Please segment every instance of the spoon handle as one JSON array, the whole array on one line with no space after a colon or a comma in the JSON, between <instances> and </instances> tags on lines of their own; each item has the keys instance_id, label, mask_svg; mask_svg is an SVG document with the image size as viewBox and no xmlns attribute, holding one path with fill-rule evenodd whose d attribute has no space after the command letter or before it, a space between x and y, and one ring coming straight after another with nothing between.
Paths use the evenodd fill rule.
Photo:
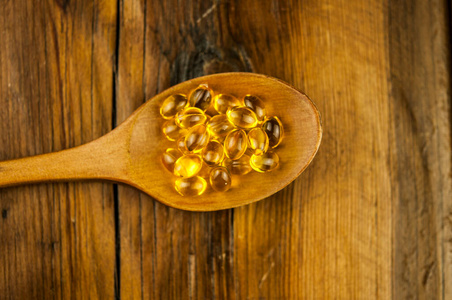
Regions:
<instances>
[{"instance_id":1,"label":"spoon handle","mask_svg":"<svg viewBox=\"0 0 452 300\"><path fill-rule=\"evenodd\" d=\"M114 134L107 134L107 135L84 145L62 151L0 162L0 187L4 187L32 183L54 181L67 181L87 179L104 179L117 181L125 168L124 163L115 159L119 151L125 151L116 143L114 143Z\"/></svg>"}]
</instances>

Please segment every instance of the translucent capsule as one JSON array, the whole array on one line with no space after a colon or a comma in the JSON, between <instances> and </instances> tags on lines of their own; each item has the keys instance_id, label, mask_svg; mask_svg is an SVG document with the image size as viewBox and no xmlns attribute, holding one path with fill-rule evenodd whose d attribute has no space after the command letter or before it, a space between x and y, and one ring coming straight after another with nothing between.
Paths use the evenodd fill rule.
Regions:
<instances>
[{"instance_id":1,"label":"translucent capsule","mask_svg":"<svg viewBox=\"0 0 452 300\"><path fill-rule=\"evenodd\" d=\"M162 162L166 169L173 173L174 169L175 162L180 158L182 154L177 150L173 148L168 148L162 156Z\"/></svg>"},{"instance_id":2,"label":"translucent capsule","mask_svg":"<svg viewBox=\"0 0 452 300\"><path fill-rule=\"evenodd\" d=\"M185 177L187 178L192 177L198 174L202 167L202 160L200 156L194 154L190 154L188 155L184 155L177 159L177 160L174 165L174 171L173 171L176 176Z\"/></svg>"},{"instance_id":3,"label":"translucent capsule","mask_svg":"<svg viewBox=\"0 0 452 300\"><path fill-rule=\"evenodd\" d=\"M185 95L179 94L175 94L177 95L172 95L165 99L160 109L160 113L164 119L169 119L173 117L181 110L187 105L188 101Z\"/></svg>"},{"instance_id":4,"label":"translucent capsule","mask_svg":"<svg viewBox=\"0 0 452 300\"><path fill-rule=\"evenodd\" d=\"M255 96L250 95L246 95L243 100L245 106L252 110L255 113L258 120L261 121L266 117L266 111L265 106L262 100L259 98Z\"/></svg>"},{"instance_id":5,"label":"translucent capsule","mask_svg":"<svg viewBox=\"0 0 452 300\"><path fill-rule=\"evenodd\" d=\"M204 147L206 146L209 141L210 135L208 131L207 130L207 126L203 124L199 125L197 125L189 129L189 130L185 137L185 148L190 152L201 152Z\"/></svg>"},{"instance_id":6,"label":"translucent capsule","mask_svg":"<svg viewBox=\"0 0 452 300\"><path fill-rule=\"evenodd\" d=\"M232 160L228 158L225 158L222 164L224 166L229 170L231 174L238 175L244 175L250 172L252 169L250 165L250 156L244 154L237 160Z\"/></svg>"},{"instance_id":7,"label":"translucent capsule","mask_svg":"<svg viewBox=\"0 0 452 300\"><path fill-rule=\"evenodd\" d=\"M227 136L224 141L224 152L228 158L232 159L233 160L239 159L245 152L247 148L247 139L246 134L244 130L238 129L240 130L234 130L230 132Z\"/></svg>"},{"instance_id":8,"label":"translucent capsule","mask_svg":"<svg viewBox=\"0 0 452 300\"><path fill-rule=\"evenodd\" d=\"M208 130L212 137L221 140L225 138L231 131L235 129L234 125L230 123L226 115L217 115L213 117L210 120L207 124L207 126Z\"/></svg>"},{"instance_id":9,"label":"translucent capsule","mask_svg":"<svg viewBox=\"0 0 452 300\"><path fill-rule=\"evenodd\" d=\"M279 156L274 152L270 151L260 155L252 155L250 159L250 164L252 168L256 171L261 173L270 171L276 168L279 164Z\"/></svg>"},{"instance_id":10,"label":"translucent capsule","mask_svg":"<svg viewBox=\"0 0 452 300\"><path fill-rule=\"evenodd\" d=\"M277 147L281 142L283 138L284 132L282 124L280 120L276 117L277 116L266 119L262 125L262 128L266 133L269 139L269 145L272 149L273 148Z\"/></svg>"},{"instance_id":11,"label":"translucent capsule","mask_svg":"<svg viewBox=\"0 0 452 300\"><path fill-rule=\"evenodd\" d=\"M233 96L225 94L219 94L215 96L213 101L215 110L219 113L221 114L225 114L230 108L235 107L240 105L240 101L236 98Z\"/></svg>"},{"instance_id":12,"label":"translucent capsule","mask_svg":"<svg viewBox=\"0 0 452 300\"><path fill-rule=\"evenodd\" d=\"M180 136L185 134L187 130L179 128L175 122L174 118L172 118L164 123L162 127L162 130L167 139L171 141L174 141L180 137Z\"/></svg>"},{"instance_id":13,"label":"translucent capsule","mask_svg":"<svg viewBox=\"0 0 452 300\"><path fill-rule=\"evenodd\" d=\"M206 189L207 185L206 180L201 177L197 176L189 178L178 178L175 182L175 188L177 192L183 196L197 196L203 194Z\"/></svg>"},{"instance_id":14,"label":"translucent capsule","mask_svg":"<svg viewBox=\"0 0 452 300\"><path fill-rule=\"evenodd\" d=\"M216 167L211 170L209 179L211 186L215 191L220 192L225 192L229 190L231 186L232 183L231 176L227 168L221 166L217 166L219 167Z\"/></svg>"},{"instance_id":15,"label":"translucent capsule","mask_svg":"<svg viewBox=\"0 0 452 300\"><path fill-rule=\"evenodd\" d=\"M257 124L257 118L254 112L248 108L246 107L235 107L229 110L228 109L227 116L229 121L234 125L240 128L245 129L249 129L255 127Z\"/></svg>"},{"instance_id":16,"label":"translucent capsule","mask_svg":"<svg viewBox=\"0 0 452 300\"><path fill-rule=\"evenodd\" d=\"M202 111L206 111L209 107L211 105L212 97L213 93L211 89L206 86L208 85L200 85L200 86L191 92L189 96L189 102L191 107L196 107L202 110Z\"/></svg>"},{"instance_id":17,"label":"translucent capsule","mask_svg":"<svg viewBox=\"0 0 452 300\"><path fill-rule=\"evenodd\" d=\"M267 135L262 128L253 128L253 129L249 131L247 135L248 141L248 149L252 149L253 154L258 155L260 155L264 153L268 150L269 144L269 140Z\"/></svg>"},{"instance_id":18,"label":"translucent capsule","mask_svg":"<svg viewBox=\"0 0 452 300\"><path fill-rule=\"evenodd\" d=\"M176 123L179 127L188 129L196 125L203 124L206 122L207 118L203 111L198 108L194 107L189 107L185 108L176 114L175 121Z\"/></svg>"},{"instance_id":19,"label":"translucent capsule","mask_svg":"<svg viewBox=\"0 0 452 300\"><path fill-rule=\"evenodd\" d=\"M220 164L223 159L224 155L223 145L217 141L210 141L202 151L202 157L207 165L216 165Z\"/></svg>"}]
</instances>

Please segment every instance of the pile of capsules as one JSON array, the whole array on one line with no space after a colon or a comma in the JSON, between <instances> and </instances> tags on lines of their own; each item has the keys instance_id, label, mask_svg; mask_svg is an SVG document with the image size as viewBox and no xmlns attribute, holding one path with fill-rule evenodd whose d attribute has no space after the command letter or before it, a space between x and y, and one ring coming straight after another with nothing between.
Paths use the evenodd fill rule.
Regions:
<instances>
[{"instance_id":1,"label":"pile of capsules","mask_svg":"<svg viewBox=\"0 0 452 300\"><path fill-rule=\"evenodd\" d=\"M162 162L165 167L176 176L175 190L183 196L192 196L201 195L207 188L207 178L212 189L218 192L225 192L229 190L232 184L232 175L245 175L253 169L258 172L267 172L276 168L279 164L279 156L272 150L281 143L283 136L283 127L277 116L268 117L264 104L257 96L247 95L241 100L231 95L215 93L206 85L201 85L189 93L188 100L186 95L178 94L172 95L165 99L160 109L161 116L167 120L163 125L162 131L168 140L175 142L175 147L166 149L162 157Z\"/></svg>"}]
</instances>

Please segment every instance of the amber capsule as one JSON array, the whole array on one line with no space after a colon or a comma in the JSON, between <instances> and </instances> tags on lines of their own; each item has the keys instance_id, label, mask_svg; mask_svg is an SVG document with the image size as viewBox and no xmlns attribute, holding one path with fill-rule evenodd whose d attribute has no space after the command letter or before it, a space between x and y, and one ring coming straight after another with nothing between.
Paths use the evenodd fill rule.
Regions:
<instances>
[{"instance_id":1,"label":"amber capsule","mask_svg":"<svg viewBox=\"0 0 452 300\"><path fill-rule=\"evenodd\" d=\"M199 125L197 125L189 129L189 130L185 137L185 148L190 152L201 152L204 147L206 146L209 141L210 135L208 131L207 130L207 126L203 124Z\"/></svg>"},{"instance_id":2,"label":"amber capsule","mask_svg":"<svg viewBox=\"0 0 452 300\"><path fill-rule=\"evenodd\" d=\"M192 107L189 107L185 108L176 114L175 121L176 123L179 127L188 129L196 125L203 124L206 122L207 118L203 111L198 108Z\"/></svg>"},{"instance_id":3,"label":"amber capsule","mask_svg":"<svg viewBox=\"0 0 452 300\"><path fill-rule=\"evenodd\" d=\"M245 129L249 129L255 127L257 124L257 118L254 112L248 108L246 107L235 107L229 110L228 109L227 116L229 121L234 125L240 128Z\"/></svg>"},{"instance_id":4,"label":"amber capsule","mask_svg":"<svg viewBox=\"0 0 452 300\"><path fill-rule=\"evenodd\" d=\"M252 110L255 113L258 120L261 121L266 117L266 111L265 106L262 100L259 98L255 96L250 95L246 95L243 100L245 106Z\"/></svg>"},{"instance_id":5,"label":"amber capsule","mask_svg":"<svg viewBox=\"0 0 452 300\"><path fill-rule=\"evenodd\" d=\"M185 177L187 178L192 177L198 174L202 167L202 160L200 156L194 154L190 154L188 155L184 155L177 159L177 160L174 165L174 173L176 176Z\"/></svg>"},{"instance_id":6,"label":"amber capsule","mask_svg":"<svg viewBox=\"0 0 452 300\"><path fill-rule=\"evenodd\" d=\"M206 86L208 85L200 85L200 86L191 92L189 96L189 103L191 107L196 107L202 110L203 111L205 111L210 107L213 93L211 89Z\"/></svg>"},{"instance_id":7,"label":"amber capsule","mask_svg":"<svg viewBox=\"0 0 452 300\"><path fill-rule=\"evenodd\" d=\"M244 130L238 129L240 130L234 130L230 132L227 136L224 141L224 151L227 157L233 160L239 159L245 152L247 148L247 139L246 134Z\"/></svg>"},{"instance_id":8,"label":"amber capsule","mask_svg":"<svg viewBox=\"0 0 452 300\"><path fill-rule=\"evenodd\" d=\"M164 100L163 104L161 105L160 112L163 118L168 119L172 118L173 117L181 110L187 105L188 101L185 95L180 94L176 94L170 96Z\"/></svg>"},{"instance_id":9,"label":"amber capsule","mask_svg":"<svg viewBox=\"0 0 452 300\"><path fill-rule=\"evenodd\" d=\"M250 165L250 156L244 154L237 160L232 160L228 158L225 158L222 164L224 166L232 173L230 174L239 175L244 175L250 172L252 169Z\"/></svg>"},{"instance_id":10,"label":"amber capsule","mask_svg":"<svg viewBox=\"0 0 452 300\"><path fill-rule=\"evenodd\" d=\"M216 138L221 140L225 138L227 134L229 134L235 128L233 124L230 123L226 115L216 115L209 120L211 121L208 121L207 126L208 130L212 137Z\"/></svg>"},{"instance_id":11,"label":"amber capsule","mask_svg":"<svg viewBox=\"0 0 452 300\"><path fill-rule=\"evenodd\" d=\"M221 114L225 114L228 110L229 109L240 105L240 101L236 98L233 96L225 94L219 94L215 96L213 101L214 107L217 112Z\"/></svg>"},{"instance_id":12,"label":"amber capsule","mask_svg":"<svg viewBox=\"0 0 452 300\"><path fill-rule=\"evenodd\" d=\"M186 130L179 127L177 125L174 118L172 118L164 123L162 127L162 130L167 139L171 141L174 141L180 137L180 136L185 134L186 132Z\"/></svg>"},{"instance_id":13,"label":"amber capsule","mask_svg":"<svg viewBox=\"0 0 452 300\"><path fill-rule=\"evenodd\" d=\"M179 151L173 148L168 148L162 156L162 162L166 169L173 173L174 169L175 162L179 159L182 155Z\"/></svg>"},{"instance_id":14,"label":"amber capsule","mask_svg":"<svg viewBox=\"0 0 452 300\"><path fill-rule=\"evenodd\" d=\"M205 163L212 166L213 165L217 165L221 163L223 159L224 155L223 145L217 141L210 141L205 147L202 151L202 158L204 159Z\"/></svg>"},{"instance_id":15,"label":"amber capsule","mask_svg":"<svg viewBox=\"0 0 452 300\"><path fill-rule=\"evenodd\" d=\"M284 130L281 121L276 117L277 116L266 119L262 125L262 128L266 133L269 139L269 145L272 149L273 148L277 147L281 142L283 138L284 132Z\"/></svg>"},{"instance_id":16,"label":"amber capsule","mask_svg":"<svg viewBox=\"0 0 452 300\"><path fill-rule=\"evenodd\" d=\"M250 159L250 164L252 168L256 171L261 173L270 171L276 168L279 164L279 156L274 152L270 151L260 155L252 155Z\"/></svg>"},{"instance_id":17,"label":"amber capsule","mask_svg":"<svg viewBox=\"0 0 452 300\"><path fill-rule=\"evenodd\" d=\"M210 173L209 179L211 186L215 191L220 192L225 192L229 190L230 188L232 183L231 176L227 168L220 166L213 168Z\"/></svg>"},{"instance_id":18,"label":"amber capsule","mask_svg":"<svg viewBox=\"0 0 452 300\"><path fill-rule=\"evenodd\" d=\"M183 196L197 196L203 194L206 189L207 185L206 181L201 177L197 176L189 178L178 178L175 182L175 188L177 192Z\"/></svg>"},{"instance_id":19,"label":"amber capsule","mask_svg":"<svg viewBox=\"0 0 452 300\"><path fill-rule=\"evenodd\" d=\"M249 131L247 135L248 141L248 149L252 149L253 154L257 155L261 155L267 151L269 146L269 142L267 134L265 133L263 129L259 128L253 128L253 129Z\"/></svg>"}]
</instances>

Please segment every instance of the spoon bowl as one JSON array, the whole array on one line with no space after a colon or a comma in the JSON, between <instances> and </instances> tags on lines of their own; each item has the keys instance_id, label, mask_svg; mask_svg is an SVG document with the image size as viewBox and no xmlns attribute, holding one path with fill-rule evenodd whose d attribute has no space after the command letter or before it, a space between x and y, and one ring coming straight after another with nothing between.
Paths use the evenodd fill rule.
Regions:
<instances>
[{"instance_id":1,"label":"spoon bowl","mask_svg":"<svg viewBox=\"0 0 452 300\"><path fill-rule=\"evenodd\" d=\"M148 194L157 200L169 206L189 211L210 211L231 208L251 203L269 196L285 187L304 171L317 152L321 141L322 131L319 112L307 96L286 83L271 77L250 73L223 73L192 79L174 86L155 96L140 107L125 121L115 129L103 137L84 145L63 151L9 161L0 162L0 187L28 183L48 181L61 181L91 179L101 179L125 183L135 187ZM160 106L167 97L177 93L187 94L201 84L207 84L212 90L242 98L247 94L258 96L264 101L269 116L278 115L284 127L284 136L282 142L275 150L280 158L280 166L269 173L251 172L242 176L233 176L233 184L229 191L220 194L208 187L204 194L194 197L184 197L178 194L174 188L175 176L166 170L161 161L162 155L167 148L174 147L174 143L167 140L161 130L164 121L159 112Z\"/></svg>"}]
</instances>

